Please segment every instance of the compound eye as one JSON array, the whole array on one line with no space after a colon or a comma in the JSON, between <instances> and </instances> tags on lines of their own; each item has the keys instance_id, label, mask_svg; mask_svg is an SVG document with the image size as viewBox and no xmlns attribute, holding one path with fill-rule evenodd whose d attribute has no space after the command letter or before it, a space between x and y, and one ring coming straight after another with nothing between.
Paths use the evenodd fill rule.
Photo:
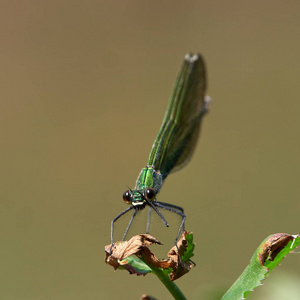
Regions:
<instances>
[{"instance_id":1,"label":"compound eye","mask_svg":"<svg viewBox=\"0 0 300 300\"><path fill-rule=\"evenodd\" d=\"M130 191L128 190L126 190L123 195L123 199L125 203L126 202L128 204L132 203L131 202L131 198Z\"/></svg>"},{"instance_id":2,"label":"compound eye","mask_svg":"<svg viewBox=\"0 0 300 300\"><path fill-rule=\"evenodd\" d=\"M145 192L145 195L148 200L154 200L154 199L156 195L155 190L151 188L147 188Z\"/></svg>"}]
</instances>

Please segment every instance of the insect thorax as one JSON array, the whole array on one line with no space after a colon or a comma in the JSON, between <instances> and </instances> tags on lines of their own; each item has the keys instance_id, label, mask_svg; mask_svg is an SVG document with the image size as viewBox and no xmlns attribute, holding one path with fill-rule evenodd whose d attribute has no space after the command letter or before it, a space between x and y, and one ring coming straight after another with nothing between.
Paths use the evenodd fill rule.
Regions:
<instances>
[{"instance_id":1,"label":"insect thorax","mask_svg":"<svg viewBox=\"0 0 300 300\"><path fill-rule=\"evenodd\" d=\"M158 193L161 188L163 181L160 171L156 171L153 167L146 166L148 167L143 168L140 173L136 182L136 184L135 189L143 193L144 192L146 188L152 188L156 191L156 195Z\"/></svg>"},{"instance_id":2,"label":"insect thorax","mask_svg":"<svg viewBox=\"0 0 300 300\"><path fill-rule=\"evenodd\" d=\"M134 190L131 190L132 198L131 203L135 208L140 210L142 209L147 205L146 196L145 194L147 189L154 189L155 193L154 196L158 193L162 185L162 176L160 172L155 171L153 167L148 167L143 168L140 173L137 180L136 185ZM153 201L149 199L148 199L148 201Z\"/></svg>"}]
</instances>

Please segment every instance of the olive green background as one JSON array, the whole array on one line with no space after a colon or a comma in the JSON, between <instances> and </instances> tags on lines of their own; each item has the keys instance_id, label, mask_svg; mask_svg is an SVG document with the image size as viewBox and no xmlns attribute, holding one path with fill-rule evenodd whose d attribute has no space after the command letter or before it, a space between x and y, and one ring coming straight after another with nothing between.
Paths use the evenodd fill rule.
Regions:
<instances>
[{"instance_id":1,"label":"olive green background","mask_svg":"<svg viewBox=\"0 0 300 300\"><path fill-rule=\"evenodd\" d=\"M198 266L176 283L189 299L208 299L208 291L216 289L226 290L244 269L255 249L266 236L276 232L298 233L300 229L299 211L300 177L299 145L300 122L299 1L24 1L2 1L0 21L1 46L0 59L0 126L1 160L0 201L0 299L138 299L144 292L161 299L171 299L170 295L154 276L138 277L119 270L115 272L104 261L104 246L110 242L110 220L127 207L122 200L122 194L128 186L133 187L140 169L145 166L153 142L162 120L178 69L186 52L201 52L205 58L209 81L208 93L213 99L211 110L203 122L201 137L191 163L186 167L168 178L159 196L161 201L182 205L187 213L187 229L194 232L196 245L194 260ZM300 255L290 255L274 273L274 278L283 271L300 276ZM274 280L272 275L261 290Z\"/></svg>"}]
</instances>

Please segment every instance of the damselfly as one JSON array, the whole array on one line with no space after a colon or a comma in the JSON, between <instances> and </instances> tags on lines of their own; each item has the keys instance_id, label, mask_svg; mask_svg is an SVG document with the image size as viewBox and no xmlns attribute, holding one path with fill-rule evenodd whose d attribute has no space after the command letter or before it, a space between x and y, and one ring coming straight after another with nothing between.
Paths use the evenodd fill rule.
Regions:
<instances>
[{"instance_id":1,"label":"damselfly","mask_svg":"<svg viewBox=\"0 0 300 300\"><path fill-rule=\"evenodd\" d=\"M146 228L146 233L149 233L151 215L152 210L159 215L166 227L170 227L161 210L166 210L181 216L181 223L175 241L176 244L180 234L183 231L186 218L183 208L172 204L157 201L156 197L160 190L167 176L172 172L179 170L189 162L195 147L199 134L201 121L209 106L209 97L205 96L206 84L206 77L204 61L201 55L197 55L187 54L180 70L160 129L151 150L148 161L147 166L142 169L139 175L134 189L129 189L124 192L123 199L130 206L113 219L111 223L111 243L113 246L113 235L114 223L122 216L132 210L132 214L122 239L125 239L133 220L138 212L148 206L148 216Z\"/></svg>"}]
</instances>

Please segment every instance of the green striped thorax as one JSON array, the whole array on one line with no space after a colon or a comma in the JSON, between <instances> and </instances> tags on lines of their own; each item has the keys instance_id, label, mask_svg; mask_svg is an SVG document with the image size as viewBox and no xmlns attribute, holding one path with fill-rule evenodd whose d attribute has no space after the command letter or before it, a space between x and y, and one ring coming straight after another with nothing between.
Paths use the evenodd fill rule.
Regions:
<instances>
[{"instance_id":1,"label":"green striped thorax","mask_svg":"<svg viewBox=\"0 0 300 300\"><path fill-rule=\"evenodd\" d=\"M148 167L143 168L140 173L136 182L135 190L128 190L124 192L123 196L123 200L127 203L132 205L138 209L142 209L147 205L147 201L151 201L155 200L156 195L160 190L163 183L163 179L162 175L160 171L156 171L151 165L151 167L147 166Z\"/></svg>"}]
</instances>

